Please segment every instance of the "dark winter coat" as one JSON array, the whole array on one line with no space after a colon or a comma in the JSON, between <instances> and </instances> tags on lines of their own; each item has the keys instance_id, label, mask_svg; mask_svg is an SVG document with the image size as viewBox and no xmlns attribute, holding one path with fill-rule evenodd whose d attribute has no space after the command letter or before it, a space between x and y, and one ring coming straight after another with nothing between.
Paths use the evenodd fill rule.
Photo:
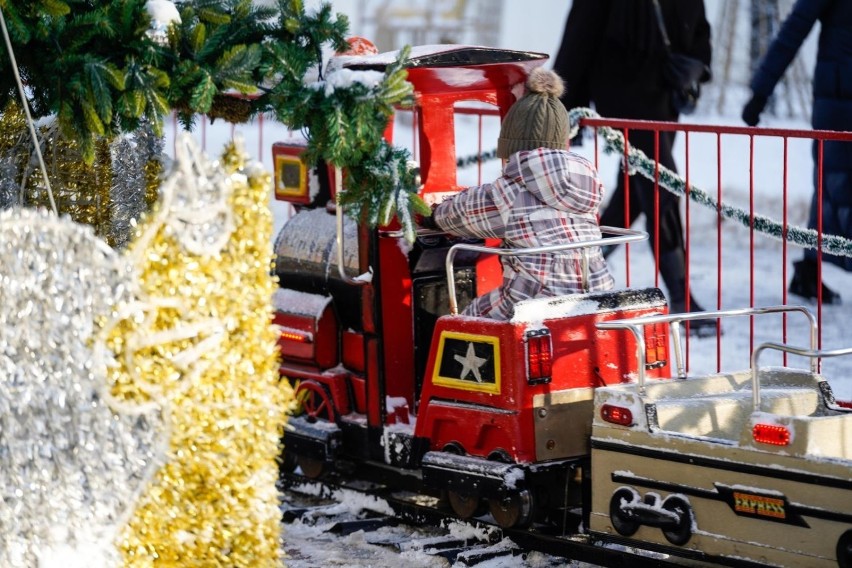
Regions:
<instances>
[{"instance_id":1,"label":"dark winter coat","mask_svg":"<svg viewBox=\"0 0 852 568\"><path fill-rule=\"evenodd\" d=\"M567 108L588 107L594 101L597 112L607 117L659 120L674 120L678 117L672 110L663 75L666 57L652 2L648 0L574 0L566 25L562 43L554 61L554 70L564 79L566 92L562 99ZM711 59L710 26L706 18L703 0L659 0L673 51L686 54L699 59L709 67Z\"/></svg>"},{"instance_id":2,"label":"dark winter coat","mask_svg":"<svg viewBox=\"0 0 852 568\"><path fill-rule=\"evenodd\" d=\"M815 24L818 20L821 26L816 64L813 81L813 103L812 126L817 129L852 131L852 3L847 0L798 0L789 14L753 76L751 86L755 94L769 97Z\"/></svg>"},{"instance_id":3,"label":"dark winter coat","mask_svg":"<svg viewBox=\"0 0 852 568\"><path fill-rule=\"evenodd\" d=\"M492 183L468 188L438 205L434 212L434 222L444 231L459 236L502 239L504 246L511 248L527 248L601 239L597 218L603 187L592 164L583 157L564 150L539 148L535 150L516 152L509 157L499 178ZM502 320L512 318L515 303L527 299L583 292L581 261L582 253L579 249L553 253L538 253L513 257L502 256L503 281L501 286L490 293L480 296L464 310L464 314ZM598 246L589 251L589 291L609 290L615 285Z\"/></svg>"},{"instance_id":4,"label":"dark winter coat","mask_svg":"<svg viewBox=\"0 0 852 568\"><path fill-rule=\"evenodd\" d=\"M652 0L574 0L567 21L561 45L554 62L554 69L565 81L565 92L562 99L567 108L594 106L603 117L671 121L677 120L663 75L667 56ZM660 269L673 302L681 302L685 294L685 270L682 261L674 262L669 259L683 259L684 243L678 196L663 190L656 201L653 182L637 174L630 177L629 188L630 199L629 226L641 212L645 214L648 234L659 236L659 250L659 254ZM672 51L695 57L710 67L712 50L710 25L706 18L704 0L659 0ZM672 151L674 132L660 132L657 146L653 132L646 130L631 130L629 137L630 144L672 171L677 171ZM626 189L623 176L618 174L615 189L601 217L602 225L624 226ZM654 248L655 239L648 242Z\"/></svg>"},{"instance_id":5,"label":"dark winter coat","mask_svg":"<svg viewBox=\"0 0 852 568\"><path fill-rule=\"evenodd\" d=\"M814 69L812 123L814 129L852 131L852 0L798 0L785 20L752 78L751 87L755 95L767 97L771 95L776 85L793 59L816 22L821 22L816 65ZM852 143L826 142L824 146L823 199L823 232L852 238ZM852 258L825 256L825 259L852 271ZM816 228L816 203L811 208L810 227ZM815 251L808 249L806 256L816 258Z\"/></svg>"}]
</instances>

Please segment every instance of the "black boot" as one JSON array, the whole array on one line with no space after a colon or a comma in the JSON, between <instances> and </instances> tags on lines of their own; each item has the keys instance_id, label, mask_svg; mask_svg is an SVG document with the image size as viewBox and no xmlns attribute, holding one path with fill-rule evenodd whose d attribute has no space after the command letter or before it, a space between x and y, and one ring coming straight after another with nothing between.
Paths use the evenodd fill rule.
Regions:
<instances>
[{"instance_id":1,"label":"black boot","mask_svg":"<svg viewBox=\"0 0 852 568\"><path fill-rule=\"evenodd\" d=\"M681 248L672 251L661 253L659 259L659 266L660 274L669 293L670 313L687 313L685 288L686 288L684 252ZM715 335L717 331L717 319L700 319L684 322L683 325L689 325L689 334L701 337ZM689 313L706 311L690 294L689 299Z\"/></svg>"},{"instance_id":2,"label":"black boot","mask_svg":"<svg viewBox=\"0 0 852 568\"><path fill-rule=\"evenodd\" d=\"M818 297L818 290L817 267L816 262L807 258L794 263L794 273L788 289L790 293L806 299L816 301ZM839 293L833 291L824 284L821 284L822 292L822 304L841 304L841 297Z\"/></svg>"}]
</instances>

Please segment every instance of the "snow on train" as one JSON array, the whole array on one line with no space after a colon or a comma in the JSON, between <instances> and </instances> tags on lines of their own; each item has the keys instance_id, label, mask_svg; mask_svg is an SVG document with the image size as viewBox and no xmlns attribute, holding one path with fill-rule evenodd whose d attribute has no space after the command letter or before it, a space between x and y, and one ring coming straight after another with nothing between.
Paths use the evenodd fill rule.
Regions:
<instances>
[{"instance_id":1,"label":"snow on train","mask_svg":"<svg viewBox=\"0 0 852 568\"><path fill-rule=\"evenodd\" d=\"M557 526L566 534L585 530L601 540L731 565L810 566L852 566L852 410L835 401L829 386L814 370L758 369L758 355L764 349L792 350L811 357L847 354L849 350L828 353L779 345L759 346L749 371L685 378L680 358L680 323L695 316L668 314L664 295L656 288L581 294L522 302L509 322L457 315L457 308L500 283L495 255L484 252L490 243L464 243L434 232L421 232L413 246L402 246L395 225L372 230L348 220L334 206L334 176L301 163L299 143L274 144L276 196L297 208L276 239L276 272L281 282L274 299L276 324L280 332L281 375L295 383L302 410L288 422L283 463L315 478L342 464L376 466L403 473L426 490L442 492L456 516L469 518L489 512L501 527L527 527L541 522ZM453 112L462 104L489 105L504 116L530 71L544 63L547 55L470 46L414 47L407 72L416 97L423 198L429 203L458 190ZM380 70L390 55L348 57L344 64ZM791 310L805 309L778 307L713 313L720 317ZM632 231L614 230L616 243L645 237Z\"/></svg>"}]
</instances>

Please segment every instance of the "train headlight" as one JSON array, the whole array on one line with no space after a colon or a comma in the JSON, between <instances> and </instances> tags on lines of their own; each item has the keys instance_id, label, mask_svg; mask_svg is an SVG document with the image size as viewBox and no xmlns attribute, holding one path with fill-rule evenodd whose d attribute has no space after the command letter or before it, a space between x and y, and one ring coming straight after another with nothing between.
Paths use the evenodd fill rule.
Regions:
<instances>
[{"instance_id":1,"label":"train headlight","mask_svg":"<svg viewBox=\"0 0 852 568\"><path fill-rule=\"evenodd\" d=\"M311 200L308 178L308 168L302 157L305 147L299 144L274 143L272 149L274 164L274 195L277 200L290 202L296 204L309 204Z\"/></svg>"}]
</instances>

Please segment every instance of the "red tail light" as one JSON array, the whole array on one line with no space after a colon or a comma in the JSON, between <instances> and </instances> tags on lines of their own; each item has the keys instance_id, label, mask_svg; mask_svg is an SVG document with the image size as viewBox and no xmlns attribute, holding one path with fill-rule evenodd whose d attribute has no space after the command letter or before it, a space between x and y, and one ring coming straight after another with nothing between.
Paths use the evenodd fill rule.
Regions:
<instances>
[{"instance_id":1,"label":"red tail light","mask_svg":"<svg viewBox=\"0 0 852 568\"><path fill-rule=\"evenodd\" d=\"M753 426L753 439L757 442L771 445L784 446L789 445L791 437L790 431L787 427L779 425L758 423Z\"/></svg>"},{"instance_id":2,"label":"red tail light","mask_svg":"<svg viewBox=\"0 0 852 568\"><path fill-rule=\"evenodd\" d=\"M629 426L633 424L633 419L632 412L627 408L607 404L603 404L600 411L602 419L607 422L624 426Z\"/></svg>"},{"instance_id":3,"label":"red tail light","mask_svg":"<svg viewBox=\"0 0 852 568\"><path fill-rule=\"evenodd\" d=\"M283 326L277 325L280 339L281 339L303 343L313 343L313 336L311 333L291 328L287 328Z\"/></svg>"},{"instance_id":4,"label":"red tail light","mask_svg":"<svg viewBox=\"0 0 852 568\"><path fill-rule=\"evenodd\" d=\"M545 329L528 331L526 335L527 357L527 366L528 382L531 384L545 383L550 382L552 375L552 351L551 336L549 330Z\"/></svg>"},{"instance_id":5,"label":"red tail light","mask_svg":"<svg viewBox=\"0 0 852 568\"><path fill-rule=\"evenodd\" d=\"M668 347L667 324L662 323L644 325L646 368L652 368L661 367L666 364L668 357Z\"/></svg>"}]
</instances>

